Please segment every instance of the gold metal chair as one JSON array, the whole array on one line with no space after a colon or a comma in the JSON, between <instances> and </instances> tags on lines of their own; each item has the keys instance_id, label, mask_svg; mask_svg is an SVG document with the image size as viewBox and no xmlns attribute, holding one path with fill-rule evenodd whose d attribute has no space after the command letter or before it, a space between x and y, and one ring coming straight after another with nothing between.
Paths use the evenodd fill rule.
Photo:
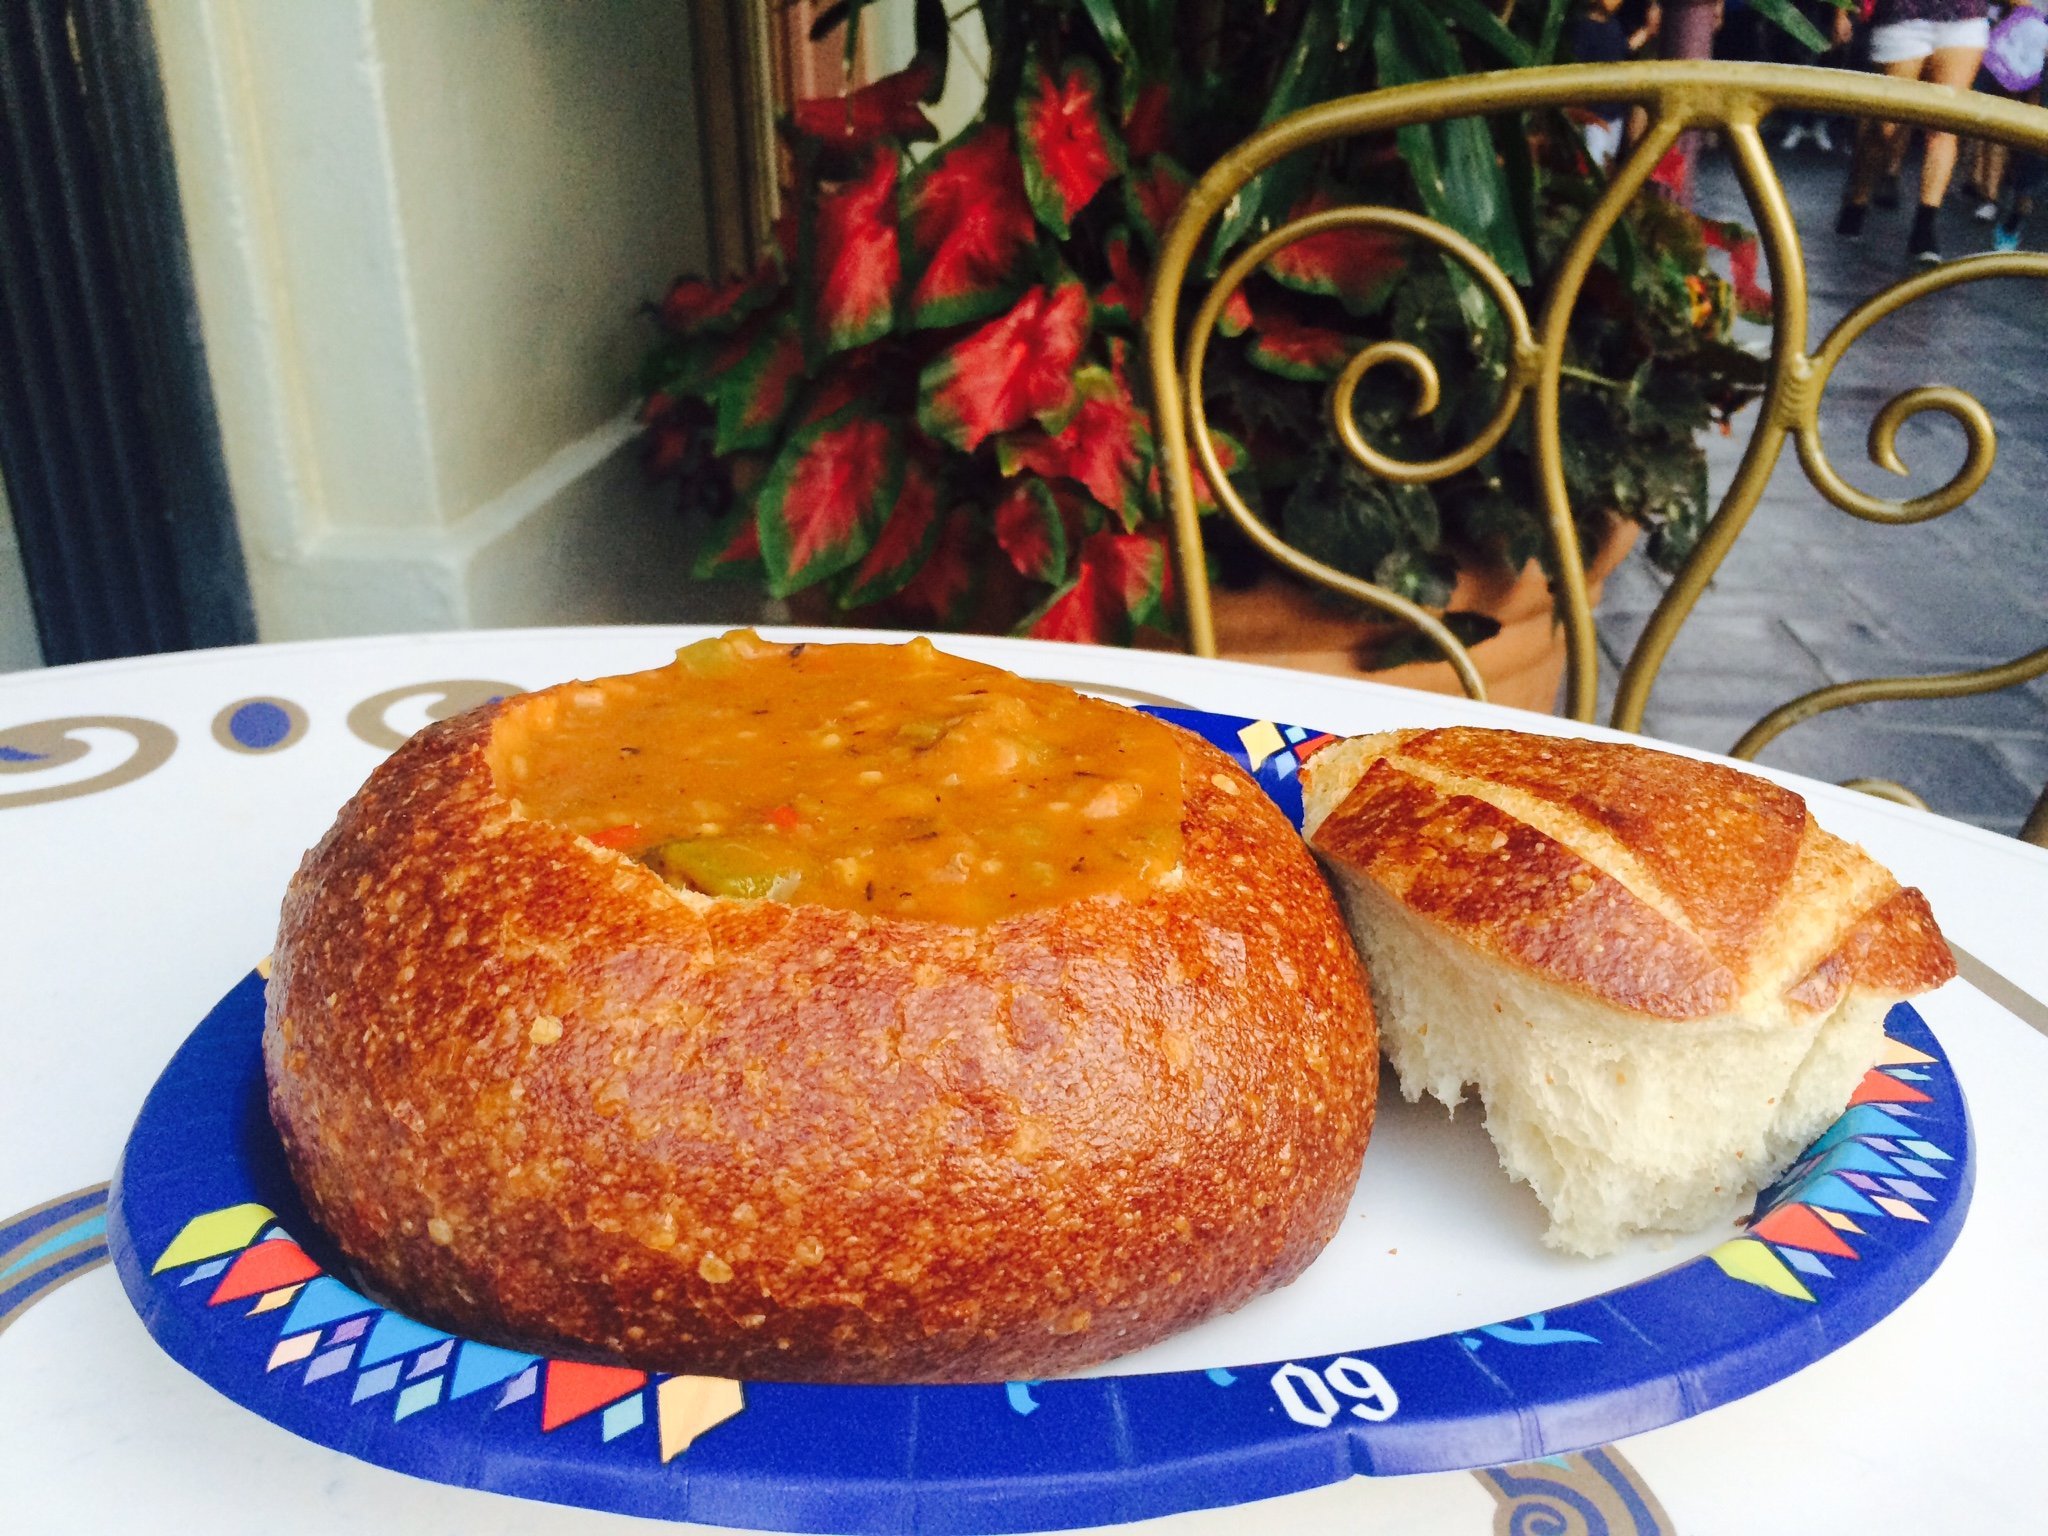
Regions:
<instances>
[{"instance_id":1,"label":"gold metal chair","mask_svg":"<svg viewBox=\"0 0 2048 1536\"><path fill-rule=\"evenodd\" d=\"M1148 311L1147 340L1157 425L1175 521L1176 554L1193 651L1217 654L1193 467L1198 461L1218 500L1253 543L1287 569L1416 627L1441 649L1472 698L1485 693L1470 654L1436 615L1389 590L1330 567L1284 542L1229 484L1204 412L1201 383L1206 352L1228 299L1274 252L1321 231L1364 228L1403 233L1445 251L1475 275L1503 314L1512 344L1500 400L1491 421L1463 448L1427 463L1394 460L1367 443L1352 412L1356 389L1370 369L1394 363L1415 375L1418 417L1434 410L1440 382L1432 359L1405 341L1379 341L1359 350L1330 390L1333 429L1350 454L1371 473L1405 484L1433 483L1472 466L1505 436L1527 396L1533 395L1535 467L1559 569L1555 595L1568 642L1567 713L1582 722L1595 718L1598 652L1581 551L1568 500L1559 427L1559 392L1568 318L1605 238L1682 132L1705 127L1722 131L1756 225L1771 278L1774 328L1769 373L1752 438L1699 543L1668 588L1621 674L1610 724L1639 731L1651 688L1672 642L1758 503L1789 436L1809 481L1832 504L1867 522L1917 524L1955 509L1982 485L1995 459L1995 427L1977 398L1950 386L1910 387L1884 404L1869 428L1870 459L1903 475L1895 439L1903 421L1926 410L1947 414L1964 429L1966 461L1944 487L1906 500L1879 499L1846 484L1822 450L1817 413L1832 372L1852 343L1880 319L1935 291L1995 276L2048 276L2048 254L1974 255L1904 278L1855 307L1811 350L1804 260L1791 209L1761 139L1760 122L1775 109L1806 109L1946 129L2048 155L2048 109L1877 76L1789 66L1673 62L1524 69L1387 89L1313 107L1273 124L1224 157L1193 188L1164 242ZM1578 105L1591 100L1638 103L1649 112L1648 132L1615 166L1608 186L1553 273L1533 325L1516 286L1475 244L1442 224L1408 211L1367 205L1325 209L1275 228L1234 257L1202 300L1179 352L1174 329L1180 294L1206 229L1247 181L1284 156L1334 139L1475 115ZM1789 726L1848 704L1986 693L2048 673L2048 645L2002 665L1939 675L1862 680L1815 689L1765 714L1731 749L1749 759ZM2048 847L2048 789L2020 835ZM1884 781L1858 780L1853 786L1918 805L1911 793Z\"/></svg>"}]
</instances>

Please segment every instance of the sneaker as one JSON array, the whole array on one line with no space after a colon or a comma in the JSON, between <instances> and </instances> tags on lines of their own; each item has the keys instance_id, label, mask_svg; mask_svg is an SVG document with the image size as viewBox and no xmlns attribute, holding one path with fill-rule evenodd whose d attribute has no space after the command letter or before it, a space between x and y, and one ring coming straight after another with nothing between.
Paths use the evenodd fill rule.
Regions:
<instances>
[{"instance_id":1,"label":"sneaker","mask_svg":"<svg viewBox=\"0 0 2048 1536\"><path fill-rule=\"evenodd\" d=\"M1780 144L1781 150L1788 151L1796 150L1808 135L1807 125L1796 121L1783 135Z\"/></svg>"},{"instance_id":2,"label":"sneaker","mask_svg":"<svg viewBox=\"0 0 2048 1536\"><path fill-rule=\"evenodd\" d=\"M1868 205L1844 201L1840 208L1835 227L1837 236L1850 241L1861 240L1868 212Z\"/></svg>"},{"instance_id":3,"label":"sneaker","mask_svg":"<svg viewBox=\"0 0 2048 1536\"><path fill-rule=\"evenodd\" d=\"M1980 203L1974 211L1974 218L1980 223L1992 223L1997 220L1999 213L1999 206L1995 200L1986 199Z\"/></svg>"},{"instance_id":4,"label":"sneaker","mask_svg":"<svg viewBox=\"0 0 2048 1536\"><path fill-rule=\"evenodd\" d=\"M1935 226L1935 209L1923 205L1917 212L1908 245L1908 256L1917 265L1930 266L1939 264L1943 259L1939 249Z\"/></svg>"},{"instance_id":5,"label":"sneaker","mask_svg":"<svg viewBox=\"0 0 2048 1536\"><path fill-rule=\"evenodd\" d=\"M2018 227L2001 224L1994 229L1992 240L1992 248L1995 252L2006 253L2016 251L2019 245L2020 231Z\"/></svg>"},{"instance_id":6,"label":"sneaker","mask_svg":"<svg viewBox=\"0 0 2048 1536\"><path fill-rule=\"evenodd\" d=\"M1835 148L1826 121L1818 121L1813 124L1812 133L1818 148L1823 152L1832 154Z\"/></svg>"}]
</instances>

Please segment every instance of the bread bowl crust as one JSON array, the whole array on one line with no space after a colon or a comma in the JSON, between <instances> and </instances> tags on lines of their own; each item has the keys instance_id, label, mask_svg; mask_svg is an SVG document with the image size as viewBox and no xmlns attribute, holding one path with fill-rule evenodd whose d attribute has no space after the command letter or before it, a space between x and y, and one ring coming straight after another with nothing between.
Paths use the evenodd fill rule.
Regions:
<instances>
[{"instance_id":1,"label":"bread bowl crust","mask_svg":"<svg viewBox=\"0 0 2048 1536\"><path fill-rule=\"evenodd\" d=\"M1309 1263L1342 1219L1372 1123L1377 1038L1360 966L1330 892L1279 811L1227 757L1177 730L1185 766L1184 877L1138 902L1103 896L973 929L866 917L824 907L679 896L642 865L516 810L495 787L485 755L500 703L424 730L378 769L299 869L285 900L263 1035L271 1112L309 1211L373 1287L425 1322L529 1348L699 1374L821 1381L998 1380L1073 1370L1139 1347L1289 1280Z\"/></svg>"}]
</instances>

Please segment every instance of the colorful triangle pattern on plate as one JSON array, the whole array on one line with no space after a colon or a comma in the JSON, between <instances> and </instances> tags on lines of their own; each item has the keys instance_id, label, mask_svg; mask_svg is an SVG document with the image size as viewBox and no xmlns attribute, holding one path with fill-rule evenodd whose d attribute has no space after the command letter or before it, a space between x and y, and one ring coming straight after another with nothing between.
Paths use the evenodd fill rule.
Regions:
<instances>
[{"instance_id":1,"label":"colorful triangle pattern on plate","mask_svg":"<svg viewBox=\"0 0 2048 1536\"><path fill-rule=\"evenodd\" d=\"M277 1325L277 1341L264 1359L265 1374L297 1376L299 1390L337 1390L348 1403L401 1422L504 1384L490 1412L497 1413L538 1397L535 1431L548 1435L596 1416L600 1442L642 1457L652 1450L664 1463L684 1453L698 1438L745 1410L743 1384L726 1378L653 1375L634 1369L552 1359L463 1339L384 1307L329 1274L276 1224L270 1208L246 1203L199 1215L186 1222L151 1270L176 1287L218 1277L207 1306L257 1298L247 1316ZM633 1434L652 1418L657 1429L653 1437Z\"/></svg>"},{"instance_id":2,"label":"colorful triangle pattern on plate","mask_svg":"<svg viewBox=\"0 0 2048 1536\"><path fill-rule=\"evenodd\" d=\"M1803 1302L1817 1299L1808 1282L1836 1276L1828 1261L1850 1261L1861 1257L1851 1240L1867 1233L1857 1218L1925 1223L1928 1218L1919 1207L1937 1201L1925 1180L1938 1185L1946 1177L1933 1165L1954 1160L1949 1152L1919 1136L1908 1120L1915 1104L1929 1103L1932 1096L1905 1078L1930 1081L1927 1069L1942 1065L1933 1057L1888 1035L1878 1062L1860 1082L1846 1111L1759 1200L1745 1236L1721 1245L1708 1256L1730 1278Z\"/></svg>"}]
</instances>

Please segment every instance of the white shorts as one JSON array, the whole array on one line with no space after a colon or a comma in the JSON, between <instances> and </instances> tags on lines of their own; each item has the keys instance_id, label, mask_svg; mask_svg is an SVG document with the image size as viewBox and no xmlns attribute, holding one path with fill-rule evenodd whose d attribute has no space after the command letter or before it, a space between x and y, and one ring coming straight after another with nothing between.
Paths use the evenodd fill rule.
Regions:
<instances>
[{"instance_id":1,"label":"white shorts","mask_svg":"<svg viewBox=\"0 0 2048 1536\"><path fill-rule=\"evenodd\" d=\"M1874 27L1869 35L1870 59L1878 66L1925 58L1942 49L1970 48L1982 51L1989 43L1990 29L1987 18L1945 22L1909 20Z\"/></svg>"}]
</instances>

